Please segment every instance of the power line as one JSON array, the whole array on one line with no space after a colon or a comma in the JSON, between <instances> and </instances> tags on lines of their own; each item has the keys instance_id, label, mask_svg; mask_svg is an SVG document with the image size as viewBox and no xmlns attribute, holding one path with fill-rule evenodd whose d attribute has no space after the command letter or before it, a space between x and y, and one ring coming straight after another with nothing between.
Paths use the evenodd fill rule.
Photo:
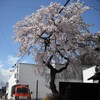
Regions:
<instances>
[{"instance_id":1,"label":"power line","mask_svg":"<svg viewBox=\"0 0 100 100\"><path fill-rule=\"evenodd\" d=\"M99 9L95 7L100 7L100 6L92 6L86 3L82 3L87 6L88 6L93 9L97 11L100 11L100 9ZM73 0L76 2L78 0Z\"/></svg>"},{"instance_id":2,"label":"power line","mask_svg":"<svg viewBox=\"0 0 100 100\"><path fill-rule=\"evenodd\" d=\"M96 8L96 6L92 6L85 3L84 4L84 5L89 6L89 7L94 9L95 10L100 11L100 9Z\"/></svg>"},{"instance_id":3,"label":"power line","mask_svg":"<svg viewBox=\"0 0 100 100\"><path fill-rule=\"evenodd\" d=\"M68 4L70 0L66 0L68 1L64 4L64 6L65 8L67 4ZM63 8L58 12L61 13L63 9Z\"/></svg>"},{"instance_id":4,"label":"power line","mask_svg":"<svg viewBox=\"0 0 100 100\"><path fill-rule=\"evenodd\" d=\"M22 59L26 54L28 51L27 51L18 59L20 60L16 60L18 61L14 64L15 65L11 67L15 67ZM29 50L33 47L31 46L30 46Z\"/></svg>"},{"instance_id":5,"label":"power line","mask_svg":"<svg viewBox=\"0 0 100 100\"><path fill-rule=\"evenodd\" d=\"M28 52L26 51L20 58L14 65L13 67L15 67L26 54ZM64 7L68 4L70 0L67 0L65 4L64 3ZM44 30L41 35L42 36L46 31L47 30ZM34 46L30 46L28 50L29 50ZM63 9L63 8L58 12L61 13ZM35 44L38 39L34 42Z\"/></svg>"}]
</instances>

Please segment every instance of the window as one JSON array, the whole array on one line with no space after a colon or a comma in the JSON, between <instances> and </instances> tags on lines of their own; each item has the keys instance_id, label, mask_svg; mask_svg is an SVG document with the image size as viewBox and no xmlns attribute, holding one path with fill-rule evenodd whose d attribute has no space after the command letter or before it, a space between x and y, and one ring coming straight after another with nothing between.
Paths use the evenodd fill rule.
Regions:
<instances>
[{"instance_id":1,"label":"window","mask_svg":"<svg viewBox=\"0 0 100 100\"><path fill-rule=\"evenodd\" d=\"M17 88L17 92L18 94L23 93L24 94L28 94L29 92L28 88Z\"/></svg>"},{"instance_id":2,"label":"window","mask_svg":"<svg viewBox=\"0 0 100 100\"><path fill-rule=\"evenodd\" d=\"M17 78L17 74L15 72L14 77L15 78Z\"/></svg>"}]
</instances>

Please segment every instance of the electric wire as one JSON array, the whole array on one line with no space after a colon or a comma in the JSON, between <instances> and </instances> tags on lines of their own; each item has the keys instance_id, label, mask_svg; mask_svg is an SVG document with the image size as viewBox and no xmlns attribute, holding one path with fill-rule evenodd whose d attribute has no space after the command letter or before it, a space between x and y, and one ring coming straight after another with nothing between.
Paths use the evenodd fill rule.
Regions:
<instances>
[{"instance_id":1,"label":"electric wire","mask_svg":"<svg viewBox=\"0 0 100 100\"><path fill-rule=\"evenodd\" d=\"M100 12L100 9L96 8L96 6L92 6L85 3L83 4L87 6L88 6L93 9Z\"/></svg>"},{"instance_id":2,"label":"electric wire","mask_svg":"<svg viewBox=\"0 0 100 100\"><path fill-rule=\"evenodd\" d=\"M86 3L83 3L84 5L89 6L91 8L97 11L99 11L100 12L100 9L98 9L97 7L100 7L100 6L92 6ZM74 0L75 3L77 0ZM81 2L82 3L82 2Z\"/></svg>"}]
</instances>

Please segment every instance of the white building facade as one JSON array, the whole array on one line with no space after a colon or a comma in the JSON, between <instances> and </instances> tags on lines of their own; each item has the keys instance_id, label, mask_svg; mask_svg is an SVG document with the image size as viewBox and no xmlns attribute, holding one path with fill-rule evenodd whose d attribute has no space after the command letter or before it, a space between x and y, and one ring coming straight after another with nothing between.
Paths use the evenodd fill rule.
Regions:
<instances>
[{"instance_id":1,"label":"white building facade","mask_svg":"<svg viewBox=\"0 0 100 100\"><path fill-rule=\"evenodd\" d=\"M98 80L87 80L91 77L94 76L96 72L95 71L96 66L92 66L94 67L87 68L83 70L83 82L86 83L98 83Z\"/></svg>"},{"instance_id":2,"label":"white building facade","mask_svg":"<svg viewBox=\"0 0 100 100\"><path fill-rule=\"evenodd\" d=\"M36 98L37 92L36 93L37 89L36 90L37 87L37 79L38 81L38 98L43 98L44 97L49 93L51 93L51 90L46 87L45 84L45 79L42 78L44 77L41 77L38 73L36 76L36 72L34 71L36 71L38 66L37 65L29 64L20 63L14 71L9 79L7 83L8 84L6 92L8 95L8 99L11 99L11 90L12 86L18 83L19 84L29 85L30 91L32 92L31 97L32 99Z\"/></svg>"}]
</instances>

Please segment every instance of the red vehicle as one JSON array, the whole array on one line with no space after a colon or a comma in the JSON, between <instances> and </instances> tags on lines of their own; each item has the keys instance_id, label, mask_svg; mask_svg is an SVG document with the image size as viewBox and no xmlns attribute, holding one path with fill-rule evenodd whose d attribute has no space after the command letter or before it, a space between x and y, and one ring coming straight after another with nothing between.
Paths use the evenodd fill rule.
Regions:
<instances>
[{"instance_id":1,"label":"red vehicle","mask_svg":"<svg viewBox=\"0 0 100 100\"><path fill-rule=\"evenodd\" d=\"M12 90L11 95L13 99L18 100L31 100L31 95L30 90L28 85L22 85L18 84L20 85L14 85L12 88Z\"/></svg>"}]
</instances>

